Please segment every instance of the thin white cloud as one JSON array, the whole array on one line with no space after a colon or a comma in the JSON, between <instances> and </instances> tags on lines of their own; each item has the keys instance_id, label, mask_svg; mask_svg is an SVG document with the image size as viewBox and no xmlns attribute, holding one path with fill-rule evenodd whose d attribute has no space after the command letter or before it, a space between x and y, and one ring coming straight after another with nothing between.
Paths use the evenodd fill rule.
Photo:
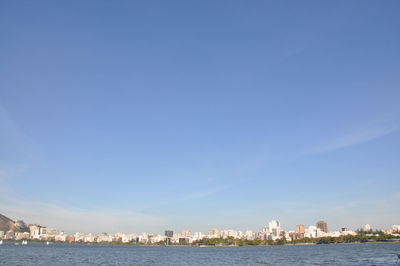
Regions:
<instances>
[{"instance_id":1,"label":"thin white cloud","mask_svg":"<svg viewBox=\"0 0 400 266\"><path fill-rule=\"evenodd\" d=\"M236 186L241 185L245 183L250 179L246 178L238 178L235 180L231 180L228 184L215 186L209 189L204 188L206 189L191 191L186 191L188 192L178 197L174 197L173 199L159 201L151 205L145 207L147 208L144 209L149 209L157 207L162 206L173 204L177 204L181 202L184 202L193 200L197 200L209 197L216 194L220 192Z\"/></svg>"},{"instance_id":2,"label":"thin white cloud","mask_svg":"<svg viewBox=\"0 0 400 266\"><path fill-rule=\"evenodd\" d=\"M351 133L329 141L329 142L325 143L311 149L305 153L309 154L320 153L332 151L345 148L364 143L374 140L378 138L383 137L399 130L400 128L399 126L383 126L379 127L371 128Z\"/></svg>"}]
</instances>

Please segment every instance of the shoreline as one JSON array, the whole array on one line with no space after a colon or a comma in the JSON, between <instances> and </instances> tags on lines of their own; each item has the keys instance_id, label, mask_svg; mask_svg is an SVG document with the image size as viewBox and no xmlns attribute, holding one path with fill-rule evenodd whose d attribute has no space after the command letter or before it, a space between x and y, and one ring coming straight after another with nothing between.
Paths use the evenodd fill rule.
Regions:
<instances>
[{"instance_id":1,"label":"shoreline","mask_svg":"<svg viewBox=\"0 0 400 266\"><path fill-rule=\"evenodd\" d=\"M80 243L58 242L50 242L49 240L49 245L46 244L46 241L28 241L27 245L32 244L37 245L42 244L45 246L51 246L55 244L66 245L104 246L119 246L142 247L197 247L201 248L206 247L212 247L216 248L221 247L262 247L285 246L311 246L320 245L324 246L329 245L343 245L366 244L376 244L391 243L395 243L399 244L400 241L380 241L362 242L340 243L329 243L325 244L311 243L297 243L293 244L289 243L280 245L225 245L221 244L217 245L153 245L143 244L121 243ZM20 246L21 241L8 240L4 240L3 245L5 244L8 246L18 243L19 244L15 246Z\"/></svg>"}]
</instances>

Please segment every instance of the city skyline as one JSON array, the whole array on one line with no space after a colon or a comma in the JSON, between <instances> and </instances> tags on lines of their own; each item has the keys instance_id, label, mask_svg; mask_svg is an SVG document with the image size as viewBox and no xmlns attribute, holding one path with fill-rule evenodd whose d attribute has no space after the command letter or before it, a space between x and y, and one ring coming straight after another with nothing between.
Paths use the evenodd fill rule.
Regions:
<instances>
[{"instance_id":1,"label":"city skyline","mask_svg":"<svg viewBox=\"0 0 400 266\"><path fill-rule=\"evenodd\" d=\"M77 232L72 234L53 228L32 224L28 224L20 220L8 225L13 226L13 230L5 230L3 222L9 219L0 215L0 246L4 241L15 241L16 246L20 240L22 245L28 245L28 240L37 241L45 241L48 246L51 242L78 243L117 244L140 245L150 245L167 246L171 245L220 246L283 245L287 244L294 245L326 244L333 243L352 243L383 242L389 241L394 243L400 241L400 225L392 225L392 229L378 230L373 230L370 224L365 224L360 230L354 231L344 227L339 231L328 231L326 221L318 221L315 225L311 225L307 227L303 225L297 225L295 230L287 230L283 228L278 220L273 220L267 223L261 230L255 231L249 229L245 230L219 229L213 228L207 232L196 232L189 230L184 230L177 232L169 229L164 231L164 234L151 232L133 233L126 233L122 232L114 233L103 232L98 234Z\"/></svg>"},{"instance_id":2,"label":"city skyline","mask_svg":"<svg viewBox=\"0 0 400 266\"><path fill-rule=\"evenodd\" d=\"M382 232L386 235L400 236L400 225L392 225L390 229L374 228L369 224L365 224L356 230L352 230L345 226L340 228L340 230L328 230L328 222L321 220L317 221L315 224L307 226L303 224L297 224L294 230L283 227L278 220L272 220L264 225L261 230L243 229L218 229L214 227L205 232L197 231L193 231L189 229L177 230L165 229L164 233L158 232L104 232L66 232L57 228L41 225L28 223L22 220L10 221L12 225L8 224L14 228L4 229L5 223L9 218L1 214L0 229L0 240L4 239L13 240L20 240L24 239L69 242L75 242L77 237L86 242L119 242L114 237L125 239L121 242L132 242L130 241L145 243L149 242L156 243L160 242L171 243L172 239L176 242L183 238L187 238L189 244L190 242L208 238L224 238L233 237L236 239L243 239L252 240L259 239L276 241L283 238L290 242L307 238L312 239L328 237L335 238L343 236L357 236L360 232L369 236ZM143 237L144 241L136 239L137 236Z\"/></svg>"},{"instance_id":3,"label":"city skyline","mask_svg":"<svg viewBox=\"0 0 400 266\"><path fill-rule=\"evenodd\" d=\"M367 223L378 229L400 222L400 193L396 185L400 175L400 74L399 1L283 1L137 1L73 1L0 1L0 26L2 33L0 48L0 212L12 217L69 231L126 232L133 228L138 231L159 232L171 227L205 231L211 228L247 228L258 231L259 223L278 217L281 224L294 229L298 223L313 224L320 220L329 221L329 231L344 226L355 229Z\"/></svg>"},{"instance_id":4,"label":"city skyline","mask_svg":"<svg viewBox=\"0 0 400 266\"><path fill-rule=\"evenodd\" d=\"M338 228L333 228L333 230L328 230L328 223L322 219L309 224L303 223L298 223L294 226L287 226L281 224L280 220L272 220L263 225L259 222L259 228L253 228L245 227L247 228L227 227L217 227L220 228L224 228L220 230L231 231L229 230L240 231L265 232L272 235L279 236L281 232L289 232L304 233L311 228L314 230L318 230L323 233L342 231L345 229L354 232L359 230L370 231L376 231L387 230L390 226L398 228L397 231L400 231L400 225L386 225L383 227L376 227L368 223L362 224L355 227L350 227L345 223ZM105 233L106 230L95 231L91 230L87 231L78 230L78 231L65 230L54 225L50 226L45 224L40 224L33 222L28 223L19 217L18 219L14 219L15 223L23 223L27 225L32 225L44 228L48 228L69 234L77 233L92 234L98 234ZM152 234L160 234L168 232L181 232L185 231L192 232L209 232L210 235L213 230L219 231L216 226L212 226L206 230L202 230L190 229L188 226L179 228L173 225L163 229L160 231L149 232ZM115 231L106 232L111 234L126 233L137 233L142 230L135 230L132 228L127 231Z\"/></svg>"}]
</instances>

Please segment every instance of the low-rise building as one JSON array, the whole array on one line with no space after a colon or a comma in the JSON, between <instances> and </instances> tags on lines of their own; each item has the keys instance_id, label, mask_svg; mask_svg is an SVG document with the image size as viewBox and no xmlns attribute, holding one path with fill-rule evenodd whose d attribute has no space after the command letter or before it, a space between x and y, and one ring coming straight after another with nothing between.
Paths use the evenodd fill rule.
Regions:
<instances>
[{"instance_id":1,"label":"low-rise building","mask_svg":"<svg viewBox=\"0 0 400 266\"><path fill-rule=\"evenodd\" d=\"M7 231L4 237L4 239L11 240L13 240L15 237L15 232L10 230L11 231Z\"/></svg>"},{"instance_id":2,"label":"low-rise building","mask_svg":"<svg viewBox=\"0 0 400 266\"><path fill-rule=\"evenodd\" d=\"M18 240L29 239L30 235L29 232L16 232L15 234L15 238L13 239Z\"/></svg>"}]
</instances>

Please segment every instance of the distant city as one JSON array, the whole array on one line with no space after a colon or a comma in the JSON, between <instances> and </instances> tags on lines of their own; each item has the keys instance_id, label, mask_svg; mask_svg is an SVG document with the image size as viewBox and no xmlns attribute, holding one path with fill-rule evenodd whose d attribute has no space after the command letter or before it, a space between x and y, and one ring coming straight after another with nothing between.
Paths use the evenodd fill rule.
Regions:
<instances>
[{"instance_id":1,"label":"distant city","mask_svg":"<svg viewBox=\"0 0 400 266\"><path fill-rule=\"evenodd\" d=\"M165 230L164 235L148 233L143 232L139 234L131 233L119 233L111 234L105 233L97 234L76 232L75 234L68 234L62 231L52 228L35 224L28 224L20 220L14 222L10 219L0 214L2 225L1 229L6 228L10 230L0 230L0 240L9 240L20 241L24 240L62 242L75 243L115 243L153 245L157 244L176 245L199 243L205 240L220 239L224 239L254 241L275 241L282 240L286 243L293 243L297 241L307 239L330 238L336 238L352 236L356 236L362 233L366 236L386 235L395 240L399 240L400 236L400 225L392 225L392 229L380 230L374 230L368 223L357 231L353 231L345 227L341 228L340 231L328 231L328 222L322 221L318 221L313 225L306 226L302 224L298 224L293 230L285 231L278 220L273 220L266 224L258 233L251 230L240 231L236 230L219 230L215 228L206 233L187 230L176 232L172 230Z\"/></svg>"}]
</instances>

